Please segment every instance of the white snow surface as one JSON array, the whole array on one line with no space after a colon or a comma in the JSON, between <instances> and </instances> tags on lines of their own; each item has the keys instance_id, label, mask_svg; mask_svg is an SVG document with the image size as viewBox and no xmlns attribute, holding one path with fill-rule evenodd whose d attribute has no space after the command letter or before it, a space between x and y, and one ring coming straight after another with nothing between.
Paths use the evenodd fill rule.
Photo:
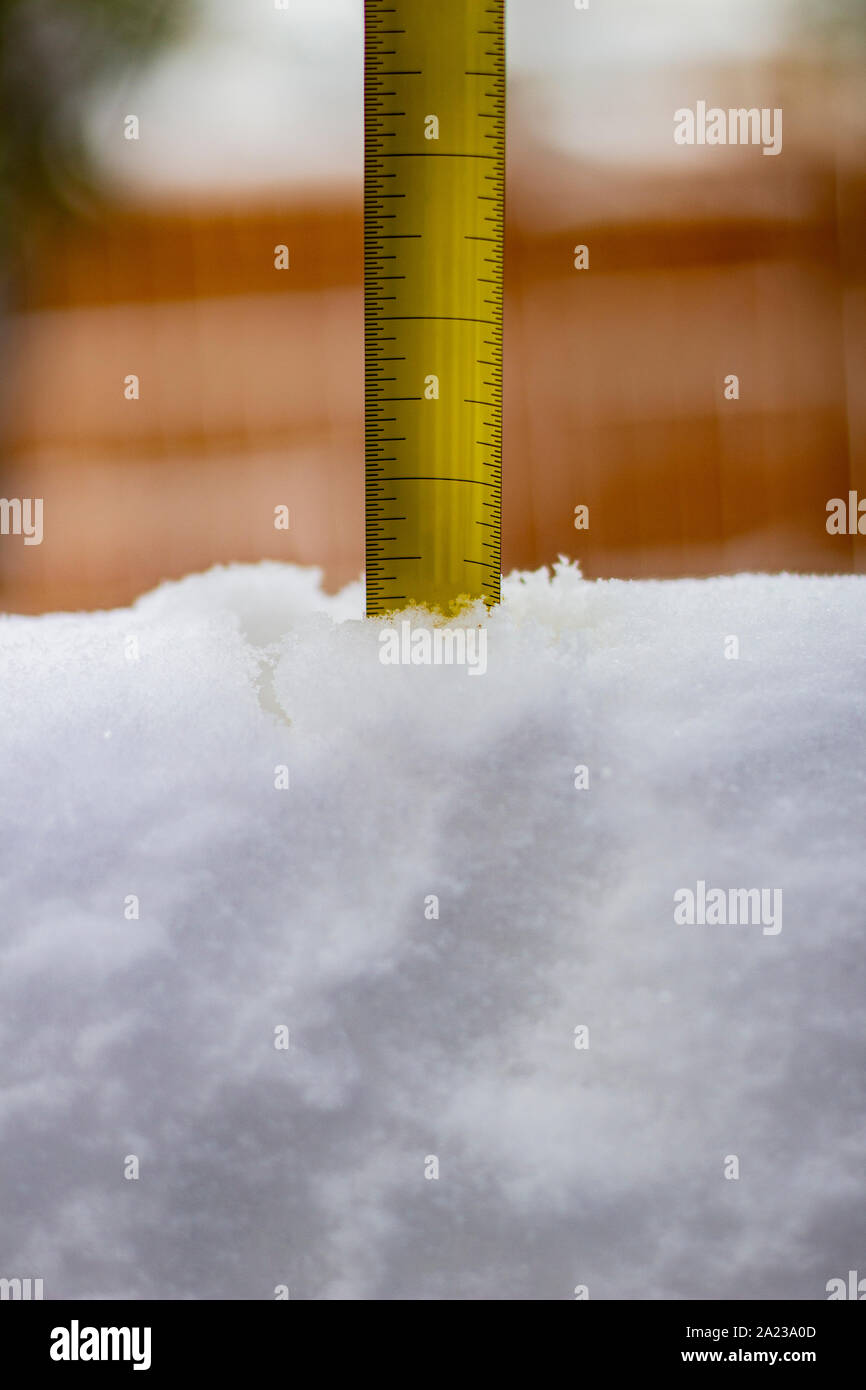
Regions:
<instances>
[{"instance_id":1,"label":"white snow surface","mask_svg":"<svg viewBox=\"0 0 866 1390\"><path fill-rule=\"evenodd\" d=\"M582 1283L592 1299L825 1298L826 1281L866 1267L864 1180L866 811L866 578L755 576L676 582L585 582L574 565L512 576L488 619L488 674L470 679L464 667L385 667L378 661L380 622L362 618L362 585L326 597L317 571L270 563L225 568L164 585L123 611L0 619L0 1277L43 1277L46 1297L271 1299L283 1283L293 1299L571 1300ZM673 894L697 884L783 889L783 927L676 925ZM589 767L589 789L574 789L575 765ZM439 895L439 920L424 918L428 894ZM279 765L290 768L290 790L274 788ZM126 1156L139 1157L139 1179L124 1178ZM576 1026L589 1026L590 1048L575 1048ZM289 1050L274 1047L279 1024L290 1028ZM739 660L723 655L729 635L739 637ZM739 1158L739 1180L723 1176L729 1155ZM139 897L139 920L124 915L129 894ZM424 1178L429 1156L439 1158L439 1180Z\"/></svg>"}]
</instances>

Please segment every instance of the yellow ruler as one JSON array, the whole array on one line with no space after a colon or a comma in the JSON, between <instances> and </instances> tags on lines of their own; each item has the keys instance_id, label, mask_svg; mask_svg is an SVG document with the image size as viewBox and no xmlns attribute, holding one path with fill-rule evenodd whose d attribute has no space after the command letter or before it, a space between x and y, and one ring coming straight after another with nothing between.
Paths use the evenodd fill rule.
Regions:
<instances>
[{"instance_id":1,"label":"yellow ruler","mask_svg":"<svg viewBox=\"0 0 866 1390\"><path fill-rule=\"evenodd\" d=\"M365 157L366 557L367 611L371 617L418 603L448 614L461 600L499 601L501 560L502 282L505 157L504 0L365 0Z\"/></svg>"}]
</instances>

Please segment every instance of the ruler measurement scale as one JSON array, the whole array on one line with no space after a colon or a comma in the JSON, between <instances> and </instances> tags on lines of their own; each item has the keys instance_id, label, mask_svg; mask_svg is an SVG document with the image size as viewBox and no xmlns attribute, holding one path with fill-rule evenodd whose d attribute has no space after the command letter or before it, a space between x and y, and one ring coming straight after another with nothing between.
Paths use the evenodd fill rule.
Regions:
<instances>
[{"instance_id":1,"label":"ruler measurement scale","mask_svg":"<svg viewBox=\"0 0 866 1390\"><path fill-rule=\"evenodd\" d=\"M366 539L367 613L374 617L415 603L448 613L459 598L499 602L501 561L502 277L505 128L504 0L365 0L365 293Z\"/></svg>"}]
</instances>

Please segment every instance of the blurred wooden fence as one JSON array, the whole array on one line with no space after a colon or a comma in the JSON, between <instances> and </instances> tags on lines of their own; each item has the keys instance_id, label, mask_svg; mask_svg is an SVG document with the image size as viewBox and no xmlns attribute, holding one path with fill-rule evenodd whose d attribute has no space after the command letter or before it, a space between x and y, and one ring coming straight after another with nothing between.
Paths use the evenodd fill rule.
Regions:
<instances>
[{"instance_id":1,"label":"blurred wooden fence","mask_svg":"<svg viewBox=\"0 0 866 1390\"><path fill-rule=\"evenodd\" d=\"M728 185L703 202L693 183L651 207L579 222L573 215L547 219L531 185L510 199L507 244L504 566L534 567L563 553L580 559L587 575L669 576L753 570L863 570L863 541L826 534L826 501L866 487L863 438L866 295L861 241L863 189L826 168L796 170L781 205L761 208L733 165ZM343 197L240 212L118 210L96 224L78 224L33 247L31 272L6 333L0 496L44 497L45 539L40 548L0 537L0 605L18 611L117 605L165 578L224 561L278 558L323 565L330 588L358 575L363 566L363 389L360 194L353 189ZM272 510L280 503L291 509L291 531L274 531ZM724 399L723 380L732 372L740 379L740 400ZM589 246L590 270L574 270L575 245ZM274 269L274 247L289 246L290 269ZM589 506L589 530L574 530L576 505ZM124 378L139 376L140 399L124 399ZM561 186L562 168L546 176Z\"/></svg>"}]
</instances>

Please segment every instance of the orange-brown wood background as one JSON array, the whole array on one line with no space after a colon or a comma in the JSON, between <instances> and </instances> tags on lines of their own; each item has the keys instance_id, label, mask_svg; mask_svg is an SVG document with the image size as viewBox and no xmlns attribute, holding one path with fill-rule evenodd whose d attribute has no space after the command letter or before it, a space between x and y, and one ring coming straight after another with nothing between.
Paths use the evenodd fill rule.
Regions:
<instances>
[{"instance_id":1,"label":"orange-brown wood background","mask_svg":"<svg viewBox=\"0 0 866 1390\"><path fill-rule=\"evenodd\" d=\"M579 559L588 576L699 576L748 569L841 572L864 568L865 541L826 534L826 500L866 486L864 369L866 184L856 169L789 158L783 176L768 182L766 162L743 149L704 179L609 172L603 201L593 194L597 172L551 155L517 157L508 197L503 568L535 567L564 554ZM59 225L34 244L4 340L3 411L0 426L0 496L44 497L45 541L37 548L7 536L0 543L0 607L16 612L122 604L162 579L221 562L275 558L322 566L331 589L363 569L363 394L361 196L355 187L254 206L112 207L96 220ZM129 372L140 377L141 399L125 401L122 382ZM729 372L740 376L741 398L726 402L722 383ZM273 508L290 506L291 530L274 531ZM573 247L589 245L590 270L573 269ZM289 245L291 269L274 269L274 246ZM590 530L574 530L574 507L589 505Z\"/></svg>"}]
</instances>

